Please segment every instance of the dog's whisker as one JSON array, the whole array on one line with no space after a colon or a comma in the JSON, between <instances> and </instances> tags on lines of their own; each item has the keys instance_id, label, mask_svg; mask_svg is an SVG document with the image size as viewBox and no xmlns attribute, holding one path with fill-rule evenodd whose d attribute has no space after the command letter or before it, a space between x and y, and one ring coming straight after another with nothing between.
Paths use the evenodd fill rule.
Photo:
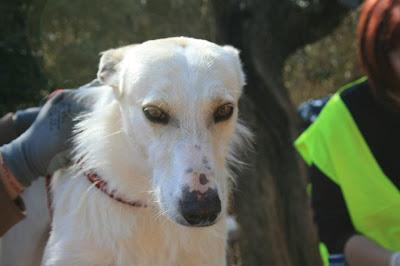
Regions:
<instances>
[{"instance_id":1,"label":"dog's whisker","mask_svg":"<svg viewBox=\"0 0 400 266\"><path fill-rule=\"evenodd\" d=\"M167 212L169 211L165 210L158 209L157 217L158 216L159 217L164 215L168 213Z\"/></svg>"},{"instance_id":2,"label":"dog's whisker","mask_svg":"<svg viewBox=\"0 0 400 266\"><path fill-rule=\"evenodd\" d=\"M157 212L154 217L156 221L157 219L158 221L161 220L162 216L163 218L164 213L162 212Z\"/></svg>"},{"instance_id":3,"label":"dog's whisker","mask_svg":"<svg viewBox=\"0 0 400 266\"><path fill-rule=\"evenodd\" d=\"M106 139L122 133L124 131L121 130L117 130L119 131L116 131L102 137L102 139Z\"/></svg>"},{"instance_id":4,"label":"dog's whisker","mask_svg":"<svg viewBox=\"0 0 400 266\"><path fill-rule=\"evenodd\" d=\"M162 223L164 219L162 219L163 217L166 213L167 212L160 211L156 213L155 212L154 219L159 222L161 221Z\"/></svg>"}]
</instances>

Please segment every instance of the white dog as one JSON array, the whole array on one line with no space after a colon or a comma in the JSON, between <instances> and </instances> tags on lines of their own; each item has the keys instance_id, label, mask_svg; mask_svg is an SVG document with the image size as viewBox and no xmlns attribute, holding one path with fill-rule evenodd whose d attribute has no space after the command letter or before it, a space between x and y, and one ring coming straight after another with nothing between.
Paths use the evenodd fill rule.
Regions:
<instances>
[{"instance_id":1,"label":"white dog","mask_svg":"<svg viewBox=\"0 0 400 266\"><path fill-rule=\"evenodd\" d=\"M42 260L43 265L136 265L140 266L169 265L226 265L226 218L231 175L227 164L238 163L235 157L235 147L240 147L249 135L247 129L238 122L238 102L245 80L237 50L229 46L221 46L202 40L181 37L156 40L106 51L102 54L97 78L105 85L81 91L81 97L96 100L93 110L84 116L78 126L75 138L76 164L55 174L52 181L53 211L51 231Z\"/></svg>"}]
</instances>

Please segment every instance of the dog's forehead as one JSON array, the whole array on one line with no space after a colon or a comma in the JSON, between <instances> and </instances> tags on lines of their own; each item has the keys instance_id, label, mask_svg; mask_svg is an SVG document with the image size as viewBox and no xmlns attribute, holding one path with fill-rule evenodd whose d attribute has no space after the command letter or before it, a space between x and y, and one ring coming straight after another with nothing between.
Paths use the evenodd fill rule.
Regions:
<instances>
[{"instance_id":1,"label":"dog's forehead","mask_svg":"<svg viewBox=\"0 0 400 266\"><path fill-rule=\"evenodd\" d=\"M188 39L174 38L147 42L134 47L127 52L123 61L124 73L124 87L133 91L136 96L142 97L149 93L161 96L179 92L180 96L186 93L190 94L194 93L198 96L211 97L226 97L230 96L235 99L239 97L241 92L240 74L232 61L237 59L233 57L220 46L201 40L194 40Z\"/></svg>"}]
</instances>

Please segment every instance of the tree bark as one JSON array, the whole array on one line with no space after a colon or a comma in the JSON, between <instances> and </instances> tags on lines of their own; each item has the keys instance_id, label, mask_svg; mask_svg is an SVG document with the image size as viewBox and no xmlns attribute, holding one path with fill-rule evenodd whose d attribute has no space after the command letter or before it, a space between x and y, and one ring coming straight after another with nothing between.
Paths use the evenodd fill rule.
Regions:
<instances>
[{"instance_id":1,"label":"tree bark","mask_svg":"<svg viewBox=\"0 0 400 266\"><path fill-rule=\"evenodd\" d=\"M255 150L247 159L252 165L240 173L235 197L235 208L241 229L240 249L242 264L247 265L259 265L300 266L321 265L318 249L318 238L312 219L312 213L306 191L306 178L293 144L293 140L297 134L295 109L283 84L282 76L284 63L287 57L297 49L324 36L333 30L341 20L347 11L340 3L332 0L311 1L307 7L300 6L293 0L250 0L246 1L234 0L225 1L213 0L212 3L216 19L218 42L231 44L240 49L247 78L244 99L241 104L242 113L255 133Z\"/></svg>"}]
</instances>

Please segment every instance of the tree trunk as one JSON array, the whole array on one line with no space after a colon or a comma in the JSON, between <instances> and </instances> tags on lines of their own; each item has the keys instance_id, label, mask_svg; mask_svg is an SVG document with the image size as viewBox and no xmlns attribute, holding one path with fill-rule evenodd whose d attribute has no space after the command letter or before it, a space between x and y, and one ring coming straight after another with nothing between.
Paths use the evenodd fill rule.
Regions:
<instances>
[{"instance_id":1,"label":"tree trunk","mask_svg":"<svg viewBox=\"0 0 400 266\"><path fill-rule=\"evenodd\" d=\"M247 78L244 99L241 104L241 112L255 133L255 151L247 159L252 165L240 173L235 199L235 208L241 229L240 249L242 264L247 265L302 266L321 265L318 249L318 240L316 231L312 221L312 213L306 191L306 179L300 165L298 156L293 147L293 140L297 134L295 109L283 84L282 75L285 59L299 47L323 37L336 27L347 10L334 0L311 1L307 7L298 6L294 0L250 0L246 1L234 0L227 1L216 0L212 1L217 24L218 43L229 43L240 49Z\"/></svg>"}]
</instances>

